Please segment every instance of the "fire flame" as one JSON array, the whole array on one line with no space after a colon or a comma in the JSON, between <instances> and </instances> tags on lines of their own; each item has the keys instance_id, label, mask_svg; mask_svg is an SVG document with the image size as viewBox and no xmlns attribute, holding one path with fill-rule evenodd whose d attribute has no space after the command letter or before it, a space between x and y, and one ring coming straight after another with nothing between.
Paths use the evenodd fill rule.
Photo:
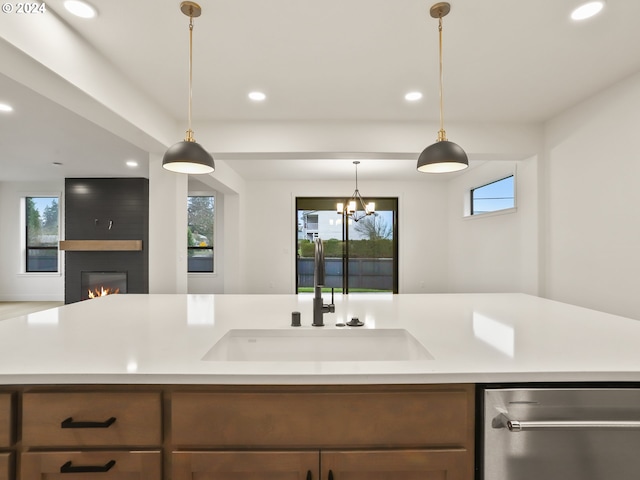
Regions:
<instances>
[{"instance_id":1,"label":"fire flame","mask_svg":"<svg viewBox=\"0 0 640 480\"><path fill-rule=\"evenodd\" d=\"M113 289L109 288L105 288L101 286L99 289L97 288L93 290L88 290L88 298L90 299L98 297L101 297L112 294L118 294L120 290L119 288Z\"/></svg>"}]
</instances>

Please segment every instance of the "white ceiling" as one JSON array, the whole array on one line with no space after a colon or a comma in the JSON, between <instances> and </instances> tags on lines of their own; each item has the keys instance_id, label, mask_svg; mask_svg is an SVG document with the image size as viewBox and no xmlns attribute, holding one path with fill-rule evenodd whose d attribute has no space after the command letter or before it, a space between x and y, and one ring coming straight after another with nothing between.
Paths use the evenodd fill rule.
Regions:
<instances>
[{"instance_id":1,"label":"white ceiling","mask_svg":"<svg viewBox=\"0 0 640 480\"><path fill-rule=\"evenodd\" d=\"M438 121L438 49L437 21L429 16L430 3L422 0L326 0L320 3L309 0L200 0L204 14L194 21L194 122L233 120L338 121L350 120ZM576 25L568 16L579 0L451 0L452 10L444 20L445 122L543 122L585 98L640 70L640 30L636 26L640 13L640 0L609 0L602 15ZM8 78L12 65L0 64L0 102L12 103L17 110L10 115L0 115L0 180L19 180L76 176L138 175L146 170L145 152ZM71 16L62 7L62 0L47 0L48 14L58 15L102 56L176 122L187 122L188 20L179 10L179 0L93 1L100 14L95 20L84 20ZM314 178L311 162L300 162L295 158L271 158L269 163L230 155L227 162L241 173L266 178ZM389 168L415 171L414 158L394 158L392 164L362 172L363 178L390 178ZM335 170L337 178L353 178L352 158L338 162L344 168ZM260 105L247 100L248 91L263 90L269 98ZM402 96L410 90L420 90L426 95L420 102L407 103ZM133 172L122 165L129 158L139 159L141 169ZM47 169L33 160L47 158ZM62 168L50 166L53 161L63 162ZM379 157L372 165L385 164Z\"/></svg>"}]
</instances>

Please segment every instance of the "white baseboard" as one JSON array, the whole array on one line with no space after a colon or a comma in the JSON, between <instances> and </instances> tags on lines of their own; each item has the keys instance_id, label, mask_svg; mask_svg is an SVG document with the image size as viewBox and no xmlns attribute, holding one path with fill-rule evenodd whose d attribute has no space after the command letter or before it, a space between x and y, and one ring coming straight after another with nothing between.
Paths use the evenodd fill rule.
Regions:
<instances>
[{"instance_id":1,"label":"white baseboard","mask_svg":"<svg viewBox=\"0 0 640 480\"><path fill-rule=\"evenodd\" d=\"M0 301L5 302L39 301L64 302L64 295L56 294L47 294L37 293L33 293L17 294L0 294Z\"/></svg>"}]
</instances>

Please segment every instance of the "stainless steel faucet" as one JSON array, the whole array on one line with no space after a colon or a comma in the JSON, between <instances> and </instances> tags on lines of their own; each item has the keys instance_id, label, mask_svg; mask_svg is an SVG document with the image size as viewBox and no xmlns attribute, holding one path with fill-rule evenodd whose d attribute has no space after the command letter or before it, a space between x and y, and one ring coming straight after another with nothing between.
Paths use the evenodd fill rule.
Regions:
<instances>
[{"instance_id":1,"label":"stainless steel faucet","mask_svg":"<svg viewBox=\"0 0 640 480\"><path fill-rule=\"evenodd\" d=\"M324 326L323 317L325 313L335 313L335 306L333 300L333 287L332 290L331 304L323 304L322 289L325 283L325 272L324 253L322 240L318 238L315 242L314 275L314 289L313 312L313 326Z\"/></svg>"}]
</instances>

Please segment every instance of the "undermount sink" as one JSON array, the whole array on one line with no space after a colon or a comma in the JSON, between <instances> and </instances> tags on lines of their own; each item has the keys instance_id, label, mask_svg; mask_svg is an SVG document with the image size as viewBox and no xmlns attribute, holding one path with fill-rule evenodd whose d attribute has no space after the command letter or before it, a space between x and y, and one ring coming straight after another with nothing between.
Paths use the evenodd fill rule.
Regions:
<instances>
[{"instance_id":1,"label":"undermount sink","mask_svg":"<svg viewBox=\"0 0 640 480\"><path fill-rule=\"evenodd\" d=\"M433 356L409 333L403 329L314 329L232 329L217 342L202 359L206 361L289 361L293 362L308 361L398 361L433 360Z\"/></svg>"}]
</instances>

